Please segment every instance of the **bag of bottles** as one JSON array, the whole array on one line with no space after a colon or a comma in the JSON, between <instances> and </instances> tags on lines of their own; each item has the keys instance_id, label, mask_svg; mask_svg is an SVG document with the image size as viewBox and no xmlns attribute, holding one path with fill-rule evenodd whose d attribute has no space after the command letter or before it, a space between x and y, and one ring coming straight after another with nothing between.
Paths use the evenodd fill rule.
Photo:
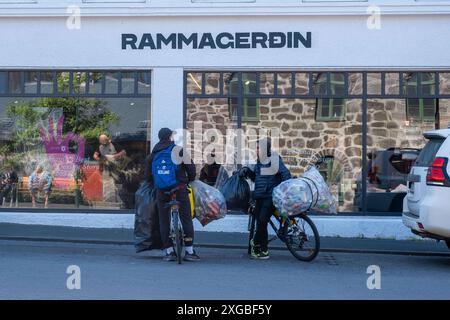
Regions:
<instances>
[{"instance_id":1,"label":"bag of bottles","mask_svg":"<svg viewBox=\"0 0 450 320\"><path fill-rule=\"evenodd\" d=\"M282 215L293 216L312 210L326 213L337 214L337 209L336 202L327 185L319 171L313 166L304 173L300 178L284 181L273 190L273 201L274 205Z\"/></svg>"},{"instance_id":2,"label":"bag of bottles","mask_svg":"<svg viewBox=\"0 0 450 320\"><path fill-rule=\"evenodd\" d=\"M212 221L224 218L226 216L227 210L226 203L224 198L220 191L213 187L209 185L198 180L196 180L190 183L194 196L195 216L203 226L205 226Z\"/></svg>"}]
</instances>

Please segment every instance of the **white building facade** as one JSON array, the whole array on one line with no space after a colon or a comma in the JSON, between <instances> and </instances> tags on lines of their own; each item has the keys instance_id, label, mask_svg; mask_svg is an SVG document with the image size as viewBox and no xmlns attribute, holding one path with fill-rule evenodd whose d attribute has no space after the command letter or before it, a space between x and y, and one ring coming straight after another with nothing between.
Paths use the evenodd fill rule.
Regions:
<instances>
[{"instance_id":1,"label":"white building facade","mask_svg":"<svg viewBox=\"0 0 450 320\"><path fill-rule=\"evenodd\" d=\"M0 61L1 171L8 173L14 172L18 177L5 184L2 210L42 209L44 194L49 193L49 207L60 211L113 210L131 210L134 205L134 194L143 175L143 162L161 127L194 129L195 123L224 132L229 128L281 129L279 148L284 160L295 174L301 174L308 165L315 164L329 183L339 204L339 212L363 215L395 215L400 213L410 167L425 142L421 133L436 128L447 127L450 123L450 1L402 0L353 1L251 0L119 0L115 1L85 0L81 1L20 0L0 2L0 20L1 40ZM98 136L103 133L109 135L116 152L124 150L127 155L111 164L94 155L99 151ZM32 186L31 177L41 163L52 179L51 193L42 186ZM37 203L33 206L33 187Z\"/></svg>"}]
</instances>

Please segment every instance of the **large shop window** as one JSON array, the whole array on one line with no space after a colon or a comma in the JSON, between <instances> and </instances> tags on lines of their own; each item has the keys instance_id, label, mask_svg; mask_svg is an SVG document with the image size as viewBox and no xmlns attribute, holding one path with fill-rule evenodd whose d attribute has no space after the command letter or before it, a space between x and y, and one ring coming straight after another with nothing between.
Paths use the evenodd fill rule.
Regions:
<instances>
[{"instance_id":1,"label":"large shop window","mask_svg":"<svg viewBox=\"0 0 450 320\"><path fill-rule=\"evenodd\" d=\"M253 131L277 129L280 134L277 149L293 175L301 175L308 166L315 165L329 185L339 205L339 212L366 212L370 214L401 214L403 200L407 191L407 178L412 168L419 159L419 155L426 142L423 134L428 131L448 127L450 123L450 73L422 72L418 73L396 72L356 72L285 72L264 71L258 72L217 72L187 72L186 128L193 131L197 127L216 129L226 138L228 129L242 128L244 133ZM367 99L367 114L364 113L363 98ZM248 112L249 107L257 106L257 112ZM367 138L363 142L363 131L367 128ZM203 166L202 157L199 164L199 173ZM257 101L250 105L247 101ZM206 144L204 140L197 143Z\"/></svg>"},{"instance_id":2,"label":"large shop window","mask_svg":"<svg viewBox=\"0 0 450 320\"><path fill-rule=\"evenodd\" d=\"M254 131L258 134L261 130L278 130L280 134L278 142L278 151L294 176L300 175L311 165L316 165L328 183L339 204L339 211L344 212L358 211L357 199L362 191L356 189L357 181L361 179L362 131L360 99L340 99L341 110L347 111L335 116L332 121L317 121L317 102L315 98L301 99L294 99L288 96L293 91L307 95L309 84L308 78L302 72L294 75L289 72L275 74L268 72L259 73L251 72L242 73L204 73L186 73L187 83L186 127L193 137L196 130L215 129L221 133L224 141L227 137L227 129L238 128L238 108L242 108L240 112L241 118L241 127L247 140L252 140ZM208 172L218 172L204 163L198 163L198 177L213 185L216 179L208 179ZM257 105L257 112L250 114L248 110ZM212 93L223 93L223 97L211 97ZM246 101L257 101L250 106ZM229 113L230 100L233 107ZM219 86L223 78L223 89ZM344 88L338 88L336 98L340 91ZM282 97L272 97L276 93ZM201 146L202 142L194 141ZM201 83L206 84L203 89Z\"/></svg>"},{"instance_id":3,"label":"large shop window","mask_svg":"<svg viewBox=\"0 0 450 320\"><path fill-rule=\"evenodd\" d=\"M0 203L3 207L73 209L134 209L134 195L142 178L145 158L148 152L150 137L150 104L149 77L141 76L150 72L86 71L34 71L26 72L8 72L6 83L0 80L0 84L6 85L0 98Z\"/></svg>"}]
</instances>

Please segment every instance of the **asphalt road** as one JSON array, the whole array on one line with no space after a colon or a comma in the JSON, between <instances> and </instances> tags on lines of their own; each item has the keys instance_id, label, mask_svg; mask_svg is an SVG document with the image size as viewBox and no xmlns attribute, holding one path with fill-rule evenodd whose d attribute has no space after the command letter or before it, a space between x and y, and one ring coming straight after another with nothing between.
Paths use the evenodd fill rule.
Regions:
<instances>
[{"instance_id":1,"label":"asphalt road","mask_svg":"<svg viewBox=\"0 0 450 320\"><path fill-rule=\"evenodd\" d=\"M450 299L450 257L411 256L355 253L322 253L313 263L304 263L296 260L286 251L273 251L270 261L250 261L243 250L233 249L199 248L203 261L180 265L162 261L159 251L135 254L132 246L10 241L0 241L0 299L226 299ZM68 290L66 284L68 276L66 272L69 265L78 265L81 271L80 290ZM371 265L379 265L381 273L381 289L368 290L367 285L367 268Z\"/></svg>"}]
</instances>

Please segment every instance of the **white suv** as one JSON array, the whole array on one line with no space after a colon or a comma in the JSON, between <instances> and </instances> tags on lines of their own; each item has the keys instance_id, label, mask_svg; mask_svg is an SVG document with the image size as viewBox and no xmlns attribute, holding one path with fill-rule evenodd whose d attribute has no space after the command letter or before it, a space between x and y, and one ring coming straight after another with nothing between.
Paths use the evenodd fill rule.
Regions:
<instances>
[{"instance_id":1,"label":"white suv","mask_svg":"<svg viewBox=\"0 0 450 320\"><path fill-rule=\"evenodd\" d=\"M425 133L424 135L428 140L415 162L407 179L409 190L403 202L403 223L415 234L425 237L440 240L444 240L450 249L450 165L449 161L450 157L450 129L442 129Z\"/></svg>"}]
</instances>

